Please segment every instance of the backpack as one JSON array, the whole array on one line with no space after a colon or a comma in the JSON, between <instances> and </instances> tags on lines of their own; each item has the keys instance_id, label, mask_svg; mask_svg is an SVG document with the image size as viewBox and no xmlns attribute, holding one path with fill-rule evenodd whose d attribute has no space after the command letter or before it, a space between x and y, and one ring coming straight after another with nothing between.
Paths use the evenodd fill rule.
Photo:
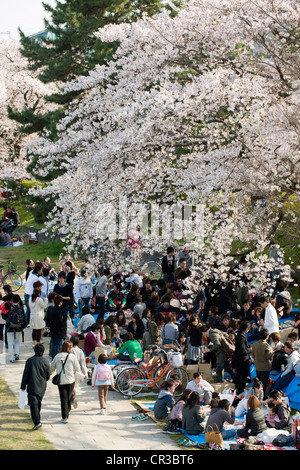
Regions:
<instances>
[{"instance_id":1,"label":"backpack","mask_svg":"<svg viewBox=\"0 0 300 470\"><path fill-rule=\"evenodd\" d=\"M223 350L227 357L232 357L235 351L235 346L233 342L231 341L227 335L222 334L220 335L220 339L221 349Z\"/></svg>"},{"instance_id":2,"label":"backpack","mask_svg":"<svg viewBox=\"0 0 300 470\"><path fill-rule=\"evenodd\" d=\"M97 377L97 381L106 381L111 380L112 376L111 370L110 367L105 364L100 364L98 367L97 374L96 379Z\"/></svg>"},{"instance_id":3,"label":"backpack","mask_svg":"<svg viewBox=\"0 0 300 470\"><path fill-rule=\"evenodd\" d=\"M25 315L23 309L19 307L13 307L10 312L9 315L8 319L9 323L9 328L17 329L22 331L25 327L26 323L25 319Z\"/></svg>"}]
</instances>

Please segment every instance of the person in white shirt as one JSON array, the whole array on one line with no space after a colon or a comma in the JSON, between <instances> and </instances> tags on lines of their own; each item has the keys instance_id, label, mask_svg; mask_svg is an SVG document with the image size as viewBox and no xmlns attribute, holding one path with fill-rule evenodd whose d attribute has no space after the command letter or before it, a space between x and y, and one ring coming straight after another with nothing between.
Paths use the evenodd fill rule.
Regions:
<instances>
[{"instance_id":1,"label":"person in white shirt","mask_svg":"<svg viewBox=\"0 0 300 470\"><path fill-rule=\"evenodd\" d=\"M300 355L298 351L293 348L293 344L289 341L286 341L284 345L284 350L287 355L287 364L284 370L278 379L274 382L269 390L269 394L273 390L282 391L294 378L296 374L297 368L295 372L295 366L300 363Z\"/></svg>"},{"instance_id":2,"label":"person in white shirt","mask_svg":"<svg viewBox=\"0 0 300 470\"><path fill-rule=\"evenodd\" d=\"M25 315L26 324L28 325L30 321L30 317L29 300L33 293L34 287L35 286L33 286L35 282L40 281L40 276L42 275L43 269L43 263L39 262L36 262L34 268L30 272L26 281L24 295L24 303L26 308Z\"/></svg>"},{"instance_id":3,"label":"person in white shirt","mask_svg":"<svg viewBox=\"0 0 300 470\"><path fill-rule=\"evenodd\" d=\"M74 292L78 300L79 313L79 317L83 316L82 315L82 307L84 306L89 308L90 306L91 299L93 296L93 288L91 280L89 277L87 272L83 270L81 273L81 275L78 279L75 287L75 291Z\"/></svg>"},{"instance_id":4,"label":"person in white shirt","mask_svg":"<svg viewBox=\"0 0 300 470\"><path fill-rule=\"evenodd\" d=\"M279 333L279 327L278 316L275 308L271 303L268 297L261 297L259 300L261 307L265 309L264 322L264 328L268 329L269 337L272 333L276 332Z\"/></svg>"},{"instance_id":5,"label":"person in white shirt","mask_svg":"<svg viewBox=\"0 0 300 470\"><path fill-rule=\"evenodd\" d=\"M203 405L209 405L211 401L214 390L213 386L208 382L204 380L199 372L195 372L193 376L193 380L188 383L186 387L186 389L190 389L189 390L198 392L200 396L200 404Z\"/></svg>"}]
</instances>

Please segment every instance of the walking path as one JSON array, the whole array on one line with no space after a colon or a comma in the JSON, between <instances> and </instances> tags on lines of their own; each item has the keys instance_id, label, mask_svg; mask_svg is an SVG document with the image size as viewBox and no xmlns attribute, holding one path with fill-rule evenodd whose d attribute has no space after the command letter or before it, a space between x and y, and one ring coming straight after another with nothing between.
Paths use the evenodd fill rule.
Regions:
<instances>
[{"instance_id":1,"label":"walking path","mask_svg":"<svg viewBox=\"0 0 300 470\"><path fill-rule=\"evenodd\" d=\"M106 415L100 415L97 389L87 385L86 380L80 384L78 394L78 408L72 410L67 424L61 423L60 404L59 396L57 387L53 385L50 378L42 404L41 417L42 427L41 429L45 436L54 446L58 450L104 450L115 451L119 450L134 451L141 451L145 450L158 451L178 450L179 448L172 440L169 435L163 433L160 427L150 418L144 421L136 421L131 419L136 413L136 407L127 399L122 396L116 391L109 391L107 403L107 410ZM18 398L20 385L26 359L33 355L31 335L31 328L25 328L24 341L20 345L20 360L13 363L9 362L8 353L4 353L0 358L0 375ZM43 338L45 349L45 357L48 353L49 337ZM27 405L26 410L30 411Z\"/></svg>"}]
</instances>

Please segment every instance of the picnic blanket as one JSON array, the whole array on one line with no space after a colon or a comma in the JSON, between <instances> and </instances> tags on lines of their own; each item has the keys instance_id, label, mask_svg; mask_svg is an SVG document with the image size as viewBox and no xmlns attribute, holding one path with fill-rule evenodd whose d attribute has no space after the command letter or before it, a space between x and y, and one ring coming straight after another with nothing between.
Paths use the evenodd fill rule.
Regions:
<instances>
[{"instance_id":1,"label":"picnic blanket","mask_svg":"<svg viewBox=\"0 0 300 470\"><path fill-rule=\"evenodd\" d=\"M271 429L266 431L265 434L261 433L261 435L257 436L257 439L264 442L264 450L296 450L296 447L282 447L280 448L273 445L272 440L279 434L283 431ZM193 435L189 434L184 430L180 428L179 431L190 441L195 443L195 446L205 444L206 440L205 437L205 433L197 435ZM235 418L235 423L231 425L226 423L224 425L224 430L234 429L238 429L243 428L245 415L244 413L243 415ZM223 446L224 450L231 450L231 444L236 444L246 440L237 436L232 438L223 440ZM141 402L142 408L147 408L153 412L155 402ZM207 417L203 424L204 426L208 416ZM136 401L137 404L140 403ZM267 434L270 433L270 435Z\"/></svg>"}]
</instances>

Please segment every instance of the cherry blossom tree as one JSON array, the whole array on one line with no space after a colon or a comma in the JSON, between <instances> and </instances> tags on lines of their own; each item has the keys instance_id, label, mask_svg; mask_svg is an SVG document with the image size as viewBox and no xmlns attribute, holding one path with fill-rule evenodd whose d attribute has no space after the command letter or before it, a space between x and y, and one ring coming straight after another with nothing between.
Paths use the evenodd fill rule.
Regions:
<instances>
[{"instance_id":1,"label":"cherry blossom tree","mask_svg":"<svg viewBox=\"0 0 300 470\"><path fill-rule=\"evenodd\" d=\"M112 260L124 250L125 245L116 228L124 214L122 204L131 209L139 202L143 208L141 218L153 220L159 211L160 217L157 226L151 224L151 237L144 233L143 248L149 251L160 250L169 243L180 245L183 239L192 241L199 256L193 279L202 279L217 272L228 278L229 266L233 262L232 247L235 241L245 246L251 268L260 282L273 267L265 249L286 215L294 217L293 206L299 203L299 55L299 4L292 0L191 0L177 10L176 16L164 12L152 18L145 16L136 23L108 26L97 32L102 41L119 41L120 45L112 62L105 66L98 66L86 76L67 84L62 92L81 91L83 98L72 103L58 127L60 138L54 144L43 138L31 143L29 150L42 157L49 167L59 162L68 170L42 191L43 196L56 195L56 205L49 215L49 226L65 235L70 249L96 247L95 257L100 256L99 245ZM175 206L179 212L188 206L195 215L198 207L203 207L201 233L190 226L187 232L176 238L171 230L163 230L163 225Z\"/></svg>"},{"instance_id":2,"label":"cherry blossom tree","mask_svg":"<svg viewBox=\"0 0 300 470\"><path fill-rule=\"evenodd\" d=\"M21 54L19 49L21 45L15 40L5 40L0 42L0 57L1 63L0 86L0 166L1 180L16 179L31 178L26 169L28 163L25 156L25 146L32 139L19 131L19 124L9 118L8 113L8 107L20 110L27 106L30 110L39 111L45 109L45 105L43 96L49 92L50 87L43 84L36 78L35 73L28 70L28 62Z\"/></svg>"}]
</instances>

